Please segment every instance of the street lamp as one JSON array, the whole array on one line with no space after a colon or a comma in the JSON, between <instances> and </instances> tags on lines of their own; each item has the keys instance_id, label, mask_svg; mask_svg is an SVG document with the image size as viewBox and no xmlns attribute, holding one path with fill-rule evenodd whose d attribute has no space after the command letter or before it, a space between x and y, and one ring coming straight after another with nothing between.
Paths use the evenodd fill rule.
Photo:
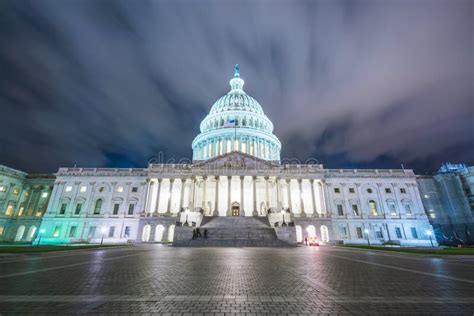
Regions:
<instances>
[{"instance_id":1,"label":"street lamp","mask_svg":"<svg viewBox=\"0 0 474 316\"><path fill-rule=\"evenodd\" d=\"M100 246L104 245L103 244L104 234L105 234L107 229L105 228L107 227L102 227L101 232L102 234Z\"/></svg>"},{"instance_id":2,"label":"street lamp","mask_svg":"<svg viewBox=\"0 0 474 316\"><path fill-rule=\"evenodd\" d=\"M370 247L369 232L368 228L367 230L366 228L364 231L367 237L368 246Z\"/></svg>"},{"instance_id":3,"label":"street lamp","mask_svg":"<svg viewBox=\"0 0 474 316\"><path fill-rule=\"evenodd\" d=\"M430 230L426 230L426 234L429 236L430 240L431 246L434 247L432 239L432 231Z\"/></svg>"},{"instance_id":4,"label":"street lamp","mask_svg":"<svg viewBox=\"0 0 474 316\"><path fill-rule=\"evenodd\" d=\"M41 238L45 231L45 229L40 229L39 234L39 236L37 246L41 245L40 244Z\"/></svg>"}]
</instances>

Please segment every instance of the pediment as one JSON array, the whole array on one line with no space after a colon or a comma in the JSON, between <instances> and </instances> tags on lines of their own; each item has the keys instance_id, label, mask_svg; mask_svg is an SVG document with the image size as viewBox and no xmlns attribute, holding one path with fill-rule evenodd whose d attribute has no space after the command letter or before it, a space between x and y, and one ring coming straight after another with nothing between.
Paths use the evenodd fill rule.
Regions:
<instances>
[{"instance_id":1,"label":"pediment","mask_svg":"<svg viewBox=\"0 0 474 316\"><path fill-rule=\"evenodd\" d=\"M280 165L276 160L275 162L269 161L247 154L235 151L203 161L195 161L192 166L194 168L205 168L228 169L260 169L275 169L280 167Z\"/></svg>"}]
</instances>

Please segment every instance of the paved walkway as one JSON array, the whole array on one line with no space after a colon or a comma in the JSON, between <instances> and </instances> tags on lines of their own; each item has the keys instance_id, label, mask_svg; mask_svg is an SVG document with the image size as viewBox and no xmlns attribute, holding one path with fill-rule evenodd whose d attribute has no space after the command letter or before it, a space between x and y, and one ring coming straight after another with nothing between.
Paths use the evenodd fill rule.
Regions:
<instances>
[{"instance_id":1,"label":"paved walkway","mask_svg":"<svg viewBox=\"0 0 474 316\"><path fill-rule=\"evenodd\" d=\"M328 247L303 247L286 249L264 248L175 248L158 245L143 245L133 247L102 250L92 250L34 255L0 255L0 315L31 313L38 314L91 313L154 313L180 315L203 314L228 315L239 314L255 315L268 314L306 315L325 314L427 314L461 314L472 315L474 311L474 257L444 257L389 253Z\"/></svg>"}]
</instances>

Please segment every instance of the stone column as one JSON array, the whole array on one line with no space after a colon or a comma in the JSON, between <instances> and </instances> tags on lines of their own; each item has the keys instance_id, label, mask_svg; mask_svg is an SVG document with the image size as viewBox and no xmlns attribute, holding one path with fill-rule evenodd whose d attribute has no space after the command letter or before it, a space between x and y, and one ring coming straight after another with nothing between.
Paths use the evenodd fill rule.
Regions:
<instances>
[{"instance_id":1,"label":"stone column","mask_svg":"<svg viewBox=\"0 0 474 316\"><path fill-rule=\"evenodd\" d=\"M252 177L253 193L253 216L257 216L258 215L257 206L256 186L256 181L257 177L255 176ZM254 149L255 151L255 146Z\"/></svg>"},{"instance_id":2,"label":"stone column","mask_svg":"<svg viewBox=\"0 0 474 316\"><path fill-rule=\"evenodd\" d=\"M276 206L278 209L279 212L282 209L281 202L280 182L280 178L278 177L277 176L275 180L276 184L276 195L277 197Z\"/></svg>"},{"instance_id":3,"label":"stone column","mask_svg":"<svg viewBox=\"0 0 474 316\"><path fill-rule=\"evenodd\" d=\"M207 197L206 199L207 191L207 176L203 176L203 180L202 195L202 199L201 206L204 211L204 214L208 215L207 214Z\"/></svg>"},{"instance_id":4,"label":"stone column","mask_svg":"<svg viewBox=\"0 0 474 316\"><path fill-rule=\"evenodd\" d=\"M170 184L168 200L167 206L167 210L166 215L169 216L171 215L171 204L173 195L173 191L174 181L176 179L170 179Z\"/></svg>"},{"instance_id":5,"label":"stone column","mask_svg":"<svg viewBox=\"0 0 474 316\"><path fill-rule=\"evenodd\" d=\"M147 179L148 188L147 189L147 194L145 204L145 214L151 214L151 206L152 194L154 186L154 181L150 180L152 179Z\"/></svg>"},{"instance_id":6,"label":"stone column","mask_svg":"<svg viewBox=\"0 0 474 316\"><path fill-rule=\"evenodd\" d=\"M214 209L213 216L218 216L219 197L219 176L215 176L215 181L216 185L215 190L215 198Z\"/></svg>"},{"instance_id":7,"label":"stone column","mask_svg":"<svg viewBox=\"0 0 474 316\"><path fill-rule=\"evenodd\" d=\"M193 175L193 177L191 177L190 189L189 194L189 200L188 207L191 212L194 208L194 199L195 183L196 179Z\"/></svg>"},{"instance_id":8,"label":"stone column","mask_svg":"<svg viewBox=\"0 0 474 316\"><path fill-rule=\"evenodd\" d=\"M244 176L240 176L240 207L240 211L242 212L244 211L243 207L244 209Z\"/></svg>"},{"instance_id":9,"label":"stone column","mask_svg":"<svg viewBox=\"0 0 474 316\"><path fill-rule=\"evenodd\" d=\"M157 216L158 214L159 207L160 195L161 188L163 179L158 179L157 190L156 201L155 206L155 210L153 214L153 215Z\"/></svg>"},{"instance_id":10,"label":"stone column","mask_svg":"<svg viewBox=\"0 0 474 316\"><path fill-rule=\"evenodd\" d=\"M265 184L265 200L266 208L268 209L270 207L269 198L269 178L267 175L265 178L264 176Z\"/></svg>"},{"instance_id":11,"label":"stone column","mask_svg":"<svg viewBox=\"0 0 474 316\"><path fill-rule=\"evenodd\" d=\"M228 197L228 203L227 216L231 216L231 183L232 177L230 176L227 177L228 181L228 194L227 199Z\"/></svg>"},{"instance_id":12,"label":"stone column","mask_svg":"<svg viewBox=\"0 0 474 316\"><path fill-rule=\"evenodd\" d=\"M291 179L286 179L287 186L288 202L288 208L290 212L292 212L292 208L291 193Z\"/></svg>"},{"instance_id":13,"label":"stone column","mask_svg":"<svg viewBox=\"0 0 474 316\"><path fill-rule=\"evenodd\" d=\"M302 187L302 179L298 179L299 190L300 198L300 216L302 217L306 217L304 205L304 201Z\"/></svg>"},{"instance_id":14,"label":"stone column","mask_svg":"<svg viewBox=\"0 0 474 316\"><path fill-rule=\"evenodd\" d=\"M311 191L312 200L313 208L313 217L317 217L318 214L317 209L315 194L314 187L314 179L310 179Z\"/></svg>"},{"instance_id":15,"label":"stone column","mask_svg":"<svg viewBox=\"0 0 474 316\"><path fill-rule=\"evenodd\" d=\"M185 191L185 185L186 179L184 178L181 179L180 197L178 216L183 207L184 195Z\"/></svg>"}]
</instances>

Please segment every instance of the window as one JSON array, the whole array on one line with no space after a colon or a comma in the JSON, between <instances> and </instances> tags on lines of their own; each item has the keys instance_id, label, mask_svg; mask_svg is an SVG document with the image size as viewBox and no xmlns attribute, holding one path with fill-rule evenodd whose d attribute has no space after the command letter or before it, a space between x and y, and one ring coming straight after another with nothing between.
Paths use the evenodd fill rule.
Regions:
<instances>
[{"instance_id":1,"label":"window","mask_svg":"<svg viewBox=\"0 0 474 316\"><path fill-rule=\"evenodd\" d=\"M48 193L47 192L43 192L41 196L43 198L47 198L48 197Z\"/></svg>"},{"instance_id":2,"label":"window","mask_svg":"<svg viewBox=\"0 0 474 316\"><path fill-rule=\"evenodd\" d=\"M411 230L412 237L415 239L418 239L418 236L417 231L415 227L412 227Z\"/></svg>"},{"instance_id":3,"label":"window","mask_svg":"<svg viewBox=\"0 0 474 316\"><path fill-rule=\"evenodd\" d=\"M75 214L76 215L80 214L82 207L82 203L79 203L76 205Z\"/></svg>"},{"instance_id":4,"label":"window","mask_svg":"<svg viewBox=\"0 0 474 316\"><path fill-rule=\"evenodd\" d=\"M60 234L61 226L55 226L54 230L53 231L53 237L57 238L58 236L59 238Z\"/></svg>"},{"instance_id":5,"label":"window","mask_svg":"<svg viewBox=\"0 0 474 316\"><path fill-rule=\"evenodd\" d=\"M378 214L376 203L374 200L370 200L369 203L370 211L372 216L377 216Z\"/></svg>"},{"instance_id":6,"label":"window","mask_svg":"<svg viewBox=\"0 0 474 316\"><path fill-rule=\"evenodd\" d=\"M4 232L4 226L0 226L0 236L2 236Z\"/></svg>"},{"instance_id":7,"label":"window","mask_svg":"<svg viewBox=\"0 0 474 316\"><path fill-rule=\"evenodd\" d=\"M410 206L409 204L405 204L405 210L407 215L412 215L412 211Z\"/></svg>"},{"instance_id":8,"label":"window","mask_svg":"<svg viewBox=\"0 0 474 316\"><path fill-rule=\"evenodd\" d=\"M389 188L385 188L385 193L389 193L387 194L392 193L391 189Z\"/></svg>"},{"instance_id":9,"label":"window","mask_svg":"<svg viewBox=\"0 0 474 316\"><path fill-rule=\"evenodd\" d=\"M61 206L60 211L60 215L64 215L67 207L67 203L62 203Z\"/></svg>"},{"instance_id":10,"label":"window","mask_svg":"<svg viewBox=\"0 0 474 316\"><path fill-rule=\"evenodd\" d=\"M102 203L102 199L98 199L95 204L94 213L95 214L100 214L101 210Z\"/></svg>"},{"instance_id":11,"label":"window","mask_svg":"<svg viewBox=\"0 0 474 316\"><path fill-rule=\"evenodd\" d=\"M334 188L334 192L336 193L340 193L340 189L338 188Z\"/></svg>"},{"instance_id":12,"label":"window","mask_svg":"<svg viewBox=\"0 0 474 316\"><path fill-rule=\"evenodd\" d=\"M344 214L343 210L343 206L340 204L337 205L338 216L343 216Z\"/></svg>"},{"instance_id":13,"label":"window","mask_svg":"<svg viewBox=\"0 0 474 316\"><path fill-rule=\"evenodd\" d=\"M128 215L133 215L135 204L130 204L128 210Z\"/></svg>"},{"instance_id":14,"label":"window","mask_svg":"<svg viewBox=\"0 0 474 316\"><path fill-rule=\"evenodd\" d=\"M110 226L109 229L108 237L111 238L115 237L114 236L115 228L115 226Z\"/></svg>"},{"instance_id":15,"label":"window","mask_svg":"<svg viewBox=\"0 0 474 316\"><path fill-rule=\"evenodd\" d=\"M126 226L125 229L124 233L124 237L127 238L130 236L130 226Z\"/></svg>"},{"instance_id":16,"label":"window","mask_svg":"<svg viewBox=\"0 0 474 316\"><path fill-rule=\"evenodd\" d=\"M353 204L352 207L353 215L355 216L359 216L359 212L358 207L356 204Z\"/></svg>"},{"instance_id":17,"label":"window","mask_svg":"<svg viewBox=\"0 0 474 316\"><path fill-rule=\"evenodd\" d=\"M390 212L392 216L396 216L397 214L395 203L391 202L390 204L389 202L389 206Z\"/></svg>"},{"instance_id":18,"label":"window","mask_svg":"<svg viewBox=\"0 0 474 316\"><path fill-rule=\"evenodd\" d=\"M5 215L8 216L12 216L13 214L13 205L9 204L5 212Z\"/></svg>"},{"instance_id":19,"label":"window","mask_svg":"<svg viewBox=\"0 0 474 316\"><path fill-rule=\"evenodd\" d=\"M363 239L363 234L362 227L356 227L357 238L359 239Z\"/></svg>"},{"instance_id":20,"label":"window","mask_svg":"<svg viewBox=\"0 0 474 316\"><path fill-rule=\"evenodd\" d=\"M105 187L100 187L99 189L99 193L100 191L101 193L105 191Z\"/></svg>"},{"instance_id":21,"label":"window","mask_svg":"<svg viewBox=\"0 0 474 316\"><path fill-rule=\"evenodd\" d=\"M371 193L374 191L370 188L368 188L367 191L367 193Z\"/></svg>"},{"instance_id":22,"label":"window","mask_svg":"<svg viewBox=\"0 0 474 316\"><path fill-rule=\"evenodd\" d=\"M114 204L113 213L113 215L118 215L119 208L120 204L116 203L118 204Z\"/></svg>"},{"instance_id":23,"label":"window","mask_svg":"<svg viewBox=\"0 0 474 316\"><path fill-rule=\"evenodd\" d=\"M122 191L123 193L123 186L119 186L117 189L117 192L121 193Z\"/></svg>"},{"instance_id":24,"label":"window","mask_svg":"<svg viewBox=\"0 0 474 316\"><path fill-rule=\"evenodd\" d=\"M77 226L71 226L69 233L69 237L71 238L75 237L76 232L77 228Z\"/></svg>"},{"instance_id":25,"label":"window","mask_svg":"<svg viewBox=\"0 0 474 316\"><path fill-rule=\"evenodd\" d=\"M340 235L342 239L347 239L348 237L347 227L343 226L342 226L338 229L340 229Z\"/></svg>"},{"instance_id":26,"label":"window","mask_svg":"<svg viewBox=\"0 0 474 316\"><path fill-rule=\"evenodd\" d=\"M0 192L6 192L6 187L4 186L0 186Z\"/></svg>"},{"instance_id":27,"label":"window","mask_svg":"<svg viewBox=\"0 0 474 316\"><path fill-rule=\"evenodd\" d=\"M132 192L134 193L138 192L138 187L132 187Z\"/></svg>"},{"instance_id":28,"label":"window","mask_svg":"<svg viewBox=\"0 0 474 316\"><path fill-rule=\"evenodd\" d=\"M399 227L395 227L396 238L397 237L399 239L403 238L402 237L401 229Z\"/></svg>"},{"instance_id":29,"label":"window","mask_svg":"<svg viewBox=\"0 0 474 316\"><path fill-rule=\"evenodd\" d=\"M400 188L400 193L405 194L406 193L406 189L404 188Z\"/></svg>"},{"instance_id":30,"label":"window","mask_svg":"<svg viewBox=\"0 0 474 316\"><path fill-rule=\"evenodd\" d=\"M82 193L87 191L87 187L85 186L81 186L80 188L80 192L82 192Z\"/></svg>"},{"instance_id":31,"label":"window","mask_svg":"<svg viewBox=\"0 0 474 316\"><path fill-rule=\"evenodd\" d=\"M353 188L349 188L349 193L355 193L355 189Z\"/></svg>"},{"instance_id":32,"label":"window","mask_svg":"<svg viewBox=\"0 0 474 316\"><path fill-rule=\"evenodd\" d=\"M376 235L376 238L379 239L383 239L383 234L381 230L380 229L375 231Z\"/></svg>"},{"instance_id":33,"label":"window","mask_svg":"<svg viewBox=\"0 0 474 316\"><path fill-rule=\"evenodd\" d=\"M72 191L72 186L68 186L65 188L65 192L69 192Z\"/></svg>"},{"instance_id":34,"label":"window","mask_svg":"<svg viewBox=\"0 0 474 316\"><path fill-rule=\"evenodd\" d=\"M24 206L20 206L18 214L18 216L22 216L24 211Z\"/></svg>"},{"instance_id":35,"label":"window","mask_svg":"<svg viewBox=\"0 0 474 316\"><path fill-rule=\"evenodd\" d=\"M20 189L18 188L14 188L13 193L14 195L18 195L20 191Z\"/></svg>"},{"instance_id":36,"label":"window","mask_svg":"<svg viewBox=\"0 0 474 316\"><path fill-rule=\"evenodd\" d=\"M88 237L90 239L94 238L95 237L96 227L97 226L91 226L89 230Z\"/></svg>"}]
</instances>

